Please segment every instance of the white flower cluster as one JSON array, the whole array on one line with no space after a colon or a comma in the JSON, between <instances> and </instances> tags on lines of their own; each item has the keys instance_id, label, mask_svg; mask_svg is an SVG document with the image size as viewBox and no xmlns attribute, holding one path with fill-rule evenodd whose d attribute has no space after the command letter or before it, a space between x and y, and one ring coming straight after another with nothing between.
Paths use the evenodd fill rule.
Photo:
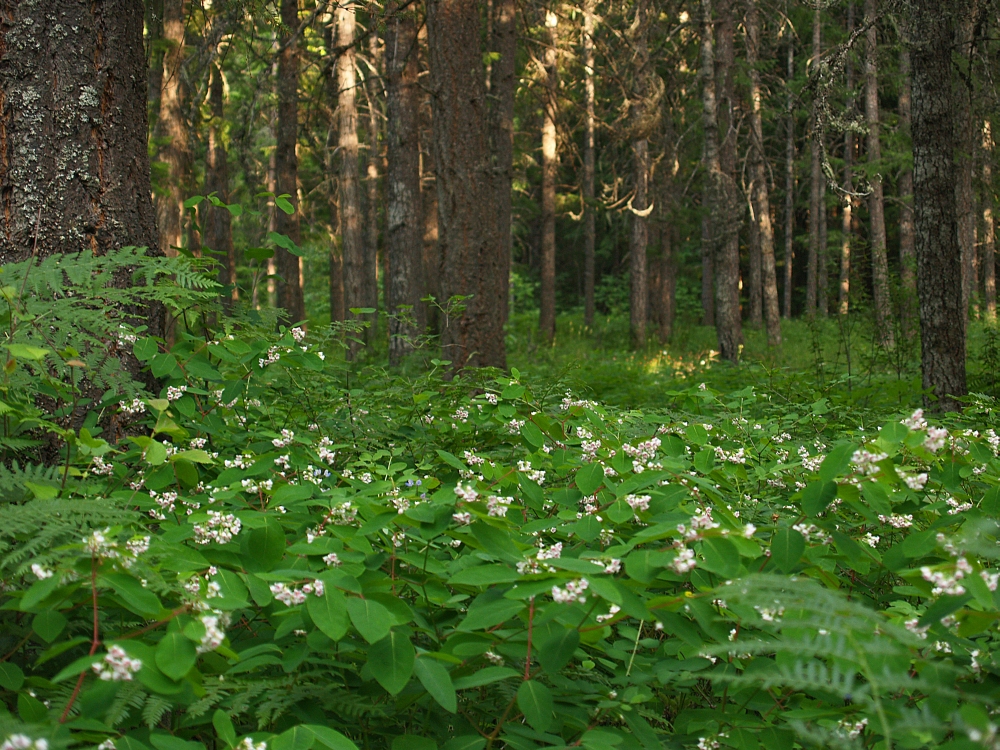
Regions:
<instances>
[{"instance_id":1,"label":"white flower cluster","mask_svg":"<svg viewBox=\"0 0 1000 750\"><path fill-rule=\"evenodd\" d=\"M125 404L124 402L120 404L120 409L127 414L132 415L140 414L146 412L146 404L141 398L133 398L131 402Z\"/></svg>"},{"instance_id":2,"label":"white flower cluster","mask_svg":"<svg viewBox=\"0 0 1000 750\"><path fill-rule=\"evenodd\" d=\"M543 571L551 573L557 572L552 566L538 563L541 561L560 558L563 546L560 541L547 548L543 544L537 553L536 558L518 562L516 566L517 572L522 575L539 573Z\"/></svg>"},{"instance_id":3,"label":"white flower cluster","mask_svg":"<svg viewBox=\"0 0 1000 750\"><path fill-rule=\"evenodd\" d=\"M48 750L48 743L46 739L42 738L34 740L23 734L11 734L0 746L0 750Z\"/></svg>"},{"instance_id":4,"label":"white flower cluster","mask_svg":"<svg viewBox=\"0 0 1000 750\"><path fill-rule=\"evenodd\" d=\"M756 604L754 608L759 614L762 620L766 622L776 622L780 620L784 613L784 607L780 606L773 608L762 607Z\"/></svg>"},{"instance_id":5,"label":"white flower cluster","mask_svg":"<svg viewBox=\"0 0 1000 750\"><path fill-rule=\"evenodd\" d=\"M875 548L879 542L881 537L876 535L874 535L869 532L865 536L862 541L872 548Z\"/></svg>"},{"instance_id":6,"label":"white flower cluster","mask_svg":"<svg viewBox=\"0 0 1000 750\"><path fill-rule=\"evenodd\" d=\"M508 510L515 498L507 496L496 496L492 495L487 498L487 507L488 515L492 517L505 517Z\"/></svg>"},{"instance_id":7,"label":"white flower cluster","mask_svg":"<svg viewBox=\"0 0 1000 750\"><path fill-rule=\"evenodd\" d=\"M621 610L619 606L611 603L608 614L601 615L597 615L595 619L598 623L602 623L612 619L618 614Z\"/></svg>"},{"instance_id":8,"label":"white flower cluster","mask_svg":"<svg viewBox=\"0 0 1000 750\"><path fill-rule=\"evenodd\" d=\"M575 407L580 407L594 409L597 405L595 402L587 400L574 400L571 393L567 392L561 403L561 408L564 412Z\"/></svg>"},{"instance_id":9,"label":"white flower cluster","mask_svg":"<svg viewBox=\"0 0 1000 750\"><path fill-rule=\"evenodd\" d=\"M458 484L454 490L455 494L460 498L460 502L475 502L478 497L478 492L470 485L464 485Z\"/></svg>"},{"instance_id":10,"label":"white flower cluster","mask_svg":"<svg viewBox=\"0 0 1000 750\"><path fill-rule=\"evenodd\" d=\"M931 593L936 596L944 594L956 596L963 595L967 589L959 582L972 570L971 566L963 556L956 559L954 574L949 575L943 571L933 570L927 566L921 567L920 571L923 579L935 585Z\"/></svg>"},{"instance_id":11,"label":"white flower cluster","mask_svg":"<svg viewBox=\"0 0 1000 750\"><path fill-rule=\"evenodd\" d=\"M518 471L524 473L527 478L540 485L544 483L546 472L543 470L534 470L529 461L518 460Z\"/></svg>"},{"instance_id":12,"label":"white flower cluster","mask_svg":"<svg viewBox=\"0 0 1000 750\"><path fill-rule=\"evenodd\" d=\"M214 542L224 544L229 542L241 532L242 522L234 515L208 510L208 521L203 524L194 524L194 538L196 543L204 545Z\"/></svg>"},{"instance_id":13,"label":"white flower cluster","mask_svg":"<svg viewBox=\"0 0 1000 750\"><path fill-rule=\"evenodd\" d=\"M332 507L326 516L326 520L334 525L343 526L350 525L355 522L358 510L352 505L350 501L345 501Z\"/></svg>"},{"instance_id":14,"label":"white flower cluster","mask_svg":"<svg viewBox=\"0 0 1000 750\"><path fill-rule=\"evenodd\" d=\"M283 428L281 431L281 437L272 439L272 444L277 448L282 448L288 446L294 440L294 432L288 429Z\"/></svg>"},{"instance_id":15,"label":"white flower cluster","mask_svg":"<svg viewBox=\"0 0 1000 750\"><path fill-rule=\"evenodd\" d=\"M681 574L687 573L694 569L697 565L694 552L689 548L681 546L676 557L670 562L670 566L676 573Z\"/></svg>"},{"instance_id":16,"label":"white flower cluster","mask_svg":"<svg viewBox=\"0 0 1000 750\"><path fill-rule=\"evenodd\" d=\"M98 674L99 678L104 681L131 681L134 674L142 668L142 660L130 658L124 650L119 645L113 645L109 649L103 660L92 665L93 671Z\"/></svg>"},{"instance_id":17,"label":"white flower cluster","mask_svg":"<svg viewBox=\"0 0 1000 750\"><path fill-rule=\"evenodd\" d=\"M270 585L270 590L276 599L287 606L292 606L304 603L308 594L313 594L318 597L322 597L325 592L324 584L321 580L317 579L311 583L304 584L301 588L296 588L284 583L275 583Z\"/></svg>"},{"instance_id":18,"label":"white flower cluster","mask_svg":"<svg viewBox=\"0 0 1000 750\"><path fill-rule=\"evenodd\" d=\"M321 460L325 461L329 465L333 465L336 456L335 452L331 450L332 442L328 437L324 436L321 439L317 449L318 454Z\"/></svg>"},{"instance_id":19,"label":"white flower cluster","mask_svg":"<svg viewBox=\"0 0 1000 750\"><path fill-rule=\"evenodd\" d=\"M930 452L935 452L944 447L946 440L949 436L948 432L945 428L927 427L927 436L923 444Z\"/></svg>"},{"instance_id":20,"label":"white flower cluster","mask_svg":"<svg viewBox=\"0 0 1000 750\"><path fill-rule=\"evenodd\" d=\"M915 491L919 491L923 489L928 479L928 473L920 473L915 475L903 475L903 479L907 487Z\"/></svg>"},{"instance_id":21,"label":"white flower cluster","mask_svg":"<svg viewBox=\"0 0 1000 750\"><path fill-rule=\"evenodd\" d=\"M485 658L493 664L501 667L504 663L504 658L498 654L492 651L488 651L483 654Z\"/></svg>"},{"instance_id":22,"label":"white flower cluster","mask_svg":"<svg viewBox=\"0 0 1000 750\"><path fill-rule=\"evenodd\" d=\"M250 454L241 454L236 456L233 460L224 459L224 466L226 469L233 468L237 468L244 469L249 468L253 461L253 456Z\"/></svg>"},{"instance_id":23,"label":"white flower cluster","mask_svg":"<svg viewBox=\"0 0 1000 750\"><path fill-rule=\"evenodd\" d=\"M518 433L525 423L525 420L519 420L515 418L510 420L506 426L508 433L513 435Z\"/></svg>"},{"instance_id":24,"label":"white flower cluster","mask_svg":"<svg viewBox=\"0 0 1000 750\"><path fill-rule=\"evenodd\" d=\"M946 503L950 506L948 512L947 510L948 515L957 515L957 514L968 510L972 508L972 503L968 502L962 503L949 495L946 499Z\"/></svg>"},{"instance_id":25,"label":"white flower cluster","mask_svg":"<svg viewBox=\"0 0 1000 750\"><path fill-rule=\"evenodd\" d=\"M499 399L497 393L488 392L484 394L485 399L492 405L497 405Z\"/></svg>"},{"instance_id":26,"label":"white flower cluster","mask_svg":"<svg viewBox=\"0 0 1000 750\"><path fill-rule=\"evenodd\" d=\"M167 391L167 400L172 402L180 399L188 389L186 383L179 386L168 386Z\"/></svg>"},{"instance_id":27,"label":"white flower cluster","mask_svg":"<svg viewBox=\"0 0 1000 750\"><path fill-rule=\"evenodd\" d=\"M269 491L273 489L273 479L268 479L262 480L258 482L252 479L247 478L240 481L244 491L251 493L258 493L264 491Z\"/></svg>"},{"instance_id":28,"label":"white flower cluster","mask_svg":"<svg viewBox=\"0 0 1000 750\"><path fill-rule=\"evenodd\" d=\"M94 456L91 463L91 470L93 474L101 476L108 476L112 474L114 469L113 465L108 463L100 456Z\"/></svg>"},{"instance_id":29,"label":"white flower cluster","mask_svg":"<svg viewBox=\"0 0 1000 750\"><path fill-rule=\"evenodd\" d=\"M887 523L891 526L898 529L903 529L911 527L913 523L913 516L909 514L904 515L894 514L889 516L879 515L879 520L883 523Z\"/></svg>"},{"instance_id":30,"label":"white flower cluster","mask_svg":"<svg viewBox=\"0 0 1000 750\"><path fill-rule=\"evenodd\" d=\"M921 627L919 624L919 618L914 617L914 618L905 621L904 626L907 630L916 635L922 639L926 639L928 630L930 626L929 625Z\"/></svg>"},{"instance_id":31,"label":"white flower cluster","mask_svg":"<svg viewBox=\"0 0 1000 750\"><path fill-rule=\"evenodd\" d=\"M601 440L585 440L581 441L582 459L584 463L589 463L596 460L596 456L602 445Z\"/></svg>"},{"instance_id":32,"label":"white flower cluster","mask_svg":"<svg viewBox=\"0 0 1000 750\"><path fill-rule=\"evenodd\" d=\"M553 586L551 592L554 601L558 603L572 603L576 602L585 603L587 598L583 595L590 585L587 579L582 578L575 581L568 582L564 588Z\"/></svg>"},{"instance_id":33,"label":"white flower cluster","mask_svg":"<svg viewBox=\"0 0 1000 750\"><path fill-rule=\"evenodd\" d=\"M864 449L859 449L852 455L852 462L862 474L869 476L876 474L879 470L878 463L889 456L885 453L874 453Z\"/></svg>"},{"instance_id":34,"label":"white flower cluster","mask_svg":"<svg viewBox=\"0 0 1000 750\"><path fill-rule=\"evenodd\" d=\"M868 722L868 718L862 718L860 721L852 722L848 719L841 720L838 724L838 728L844 732L849 739L857 738L864 730L867 726Z\"/></svg>"},{"instance_id":35,"label":"white flower cluster","mask_svg":"<svg viewBox=\"0 0 1000 750\"><path fill-rule=\"evenodd\" d=\"M201 639L197 649L198 653L203 653L213 651L223 644L226 636L224 628L228 623L229 616L225 613L214 610L209 613L201 614L200 620L206 632Z\"/></svg>"},{"instance_id":36,"label":"white flower cluster","mask_svg":"<svg viewBox=\"0 0 1000 750\"><path fill-rule=\"evenodd\" d=\"M268 349L266 357L260 358L258 360L258 366L262 369L279 361L281 354L279 347L274 346Z\"/></svg>"},{"instance_id":37,"label":"white flower cluster","mask_svg":"<svg viewBox=\"0 0 1000 750\"><path fill-rule=\"evenodd\" d=\"M300 344L303 343L306 337L306 331L301 327L293 327L290 332L295 342Z\"/></svg>"},{"instance_id":38,"label":"white flower cluster","mask_svg":"<svg viewBox=\"0 0 1000 750\"><path fill-rule=\"evenodd\" d=\"M648 495L638 495L630 494L625 497L626 503L632 508L636 515L639 513L648 511L650 502L652 498Z\"/></svg>"},{"instance_id":39,"label":"white flower cluster","mask_svg":"<svg viewBox=\"0 0 1000 750\"><path fill-rule=\"evenodd\" d=\"M264 740L258 743L254 743L250 737L246 737L237 745L235 750L267 750L268 745Z\"/></svg>"},{"instance_id":40,"label":"white flower cluster","mask_svg":"<svg viewBox=\"0 0 1000 750\"><path fill-rule=\"evenodd\" d=\"M463 454L463 457L466 463L470 466L479 466L486 463L486 459L476 455L474 452L466 450Z\"/></svg>"},{"instance_id":41,"label":"white flower cluster","mask_svg":"<svg viewBox=\"0 0 1000 750\"><path fill-rule=\"evenodd\" d=\"M620 572L622 564L620 559L614 558L605 564L604 572L607 574L616 574Z\"/></svg>"},{"instance_id":42,"label":"white flower cluster","mask_svg":"<svg viewBox=\"0 0 1000 750\"><path fill-rule=\"evenodd\" d=\"M457 512L452 515L453 520L460 525L467 525L471 524L472 520L472 515L468 512Z\"/></svg>"},{"instance_id":43,"label":"white flower cluster","mask_svg":"<svg viewBox=\"0 0 1000 750\"><path fill-rule=\"evenodd\" d=\"M677 525L677 531L683 535L688 540L692 540L698 537L702 530L707 530L718 528L719 524L713 521L710 509L698 507L690 520L690 526L683 524Z\"/></svg>"},{"instance_id":44,"label":"white flower cluster","mask_svg":"<svg viewBox=\"0 0 1000 750\"><path fill-rule=\"evenodd\" d=\"M746 459L745 452L743 447L738 448L737 451L729 452L719 446L715 446L714 451L717 459L721 461L736 464L746 464Z\"/></svg>"},{"instance_id":45,"label":"white flower cluster","mask_svg":"<svg viewBox=\"0 0 1000 750\"><path fill-rule=\"evenodd\" d=\"M40 580L51 578L53 576L53 572L36 563L31 565L31 572Z\"/></svg>"},{"instance_id":46,"label":"white flower cluster","mask_svg":"<svg viewBox=\"0 0 1000 750\"><path fill-rule=\"evenodd\" d=\"M642 462L652 461L661 445L660 438L654 437L649 440L642 442L635 446L626 443L621 446L624 453L632 458Z\"/></svg>"},{"instance_id":47,"label":"white flower cluster","mask_svg":"<svg viewBox=\"0 0 1000 750\"><path fill-rule=\"evenodd\" d=\"M828 544L832 544L833 540L832 536L827 533L822 529L813 524L798 523L800 524L794 524L792 528L802 534L806 541L811 541L814 536L820 543Z\"/></svg>"},{"instance_id":48,"label":"white flower cluster","mask_svg":"<svg viewBox=\"0 0 1000 750\"><path fill-rule=\"evenodd\" d=\"M901 420L901 423L910 429L915 431L927 429L928 424L925 418L923 409L917 408L910 417Z\"/></svg>"},{"instance_id":49,"label":"white flower cluster","mask_svg":"<svg viewBox=\"0 0 1000 750\"><path fill-rule=\"evenodd\" d=\"M330 567L338 567L342 564L337 553L333 552L326 555L322 558L325 564Z\"/></svg>"}]
</instances>

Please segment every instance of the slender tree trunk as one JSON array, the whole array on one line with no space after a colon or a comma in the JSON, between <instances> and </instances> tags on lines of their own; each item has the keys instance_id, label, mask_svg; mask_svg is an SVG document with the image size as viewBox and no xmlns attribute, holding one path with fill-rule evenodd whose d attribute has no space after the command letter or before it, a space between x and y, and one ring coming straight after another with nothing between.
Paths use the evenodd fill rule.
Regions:
<instances>
[{"instance_id":1,"label":"slender tree trunk","mask_svg":"<svg viewBox=\"0 0 1000 750\"><path fill-rule=\"evenodd\" d=\"M584 320L586 327L592 327L594 318L595 256L596 238L596 229L594 200L595 194L595 153L594 146L595 124L595 94L594 15L596 0L584 0L583 11L584 90L585 106L583 167L584 229Z\"/></svg>"},{"instance_id":2,"label":"slender tree trunk","mask_svg":"<svg viewBox=\"0 0 1000 750\"><path fill-rule=\"evenodd\" d=\"M983 229L982 252L982 270L984 282L984 303L987 317L993 321L996 317L995 235L994 204L995 206L992 166L994 144L991 129L991 122L987 120L983 122L981 134L982 164L982 207Z\"/></svg>"},{"instance_id":3,"label":"slender tree trunk","mask_svg":"<svg viewBox=\"0 0 1000 750\"><path fill-rule=\"evenodd\" d=\"M147 0L145 4L146 56L148 63L148 82L147 97L150 123L154 123L154 132L158 131L157 121L159 112L163 77L163 60L164 52L162 48L163 30L164 0Z\"/></svg>"},{"instance_id":4,"label":"slender tree trunk","mask_svg":"<svg viewBox=\"0 0 1000 750\"><path fill-rule=\"evenodd\" d=\"M386 250L389 272L385 283L389 328L389 356L391 365L397 365L412 346L412 340L421 327L422 267L422 218L420 214L420 154L418 124L419 92L417 49L417 23L412 10L400 11L396 8L396 15L388 22L386 32L387 122L387 225ZM416 326L408 325L399 317L408 305Z\"/></svg>"},{"instance_id":5,"label":"slender tree trunk","mask_svg":"<svg viewBox=\"0 0 1000 750\"><path fill-rule=\"evenodd\" d=\"M760 228L757 221L756 208L752 206L754 200L752 194L754 186L750 186L752 214L749 228L747 277L743 287L747 294L747 323L755 328L759 328L763 321L763 306L761 282L761 247Z\"/></svg>"},{"instance_id":6,"label":"slender tree trunk","mask_svg":"<svg viewBox=\"0 0 1000 750\"><path fill-rule=\"evenodd\" d=\"M760 46L758 0L749 0L745 22L747 57L750 79L750 93L751 103L750 120L752 180L752 198L760 250L760 280L763 314L768 334L768 345L777 346L781 345L781 335L773 233L766 157L764 151L760 73L758 67Z\"/></svg>"},{"instance_id":7,"label":"slender tree trunk","mask_svg":"<svg viewBox=\"0 0 1000 750\"><path fill-rule=\"evenodd\" d=\"M548 11L546 15L547 41L544 57L545 91L543 101L542 146L542 180L541 213L542 227L540 309L539 327L542 337L550 343L554 338L556 328L555 311L556 236L555 216L556 182L558 160L557 149L556 123L558 84L556 27L559 19L554 12Z\"/></svg>"},{"instance_id":8,"label":"slender tree trunk","mask_svg":"<svg viewBox=\"0 0 1000 750\"><path fill-rule=\"evenodd\" d=\"M870 235L874 306L876 327L882 344L891 349L894 345L894 337L890 298L882 174L876 173L871 176L871 191L868 198L870 221ZM867 160L880 168L881 156L877 66L877 40L876 27L873 21L877 11L877 0L865 0L865 21L871 23L866 33L865 78L865 117L868 130L867 139Z\"/></svg>"},{"instance_id":9,"label":"slender tree trunk","mask_svg":"<svg viewBox=\"0 0 1000 750\"><path fill-rule=\"evenodd\" d=\"M330 215L330 231L329 270L328 278L330 317L331 322L343 321L345 317L342 258L342 253L337 239L341 236L339 224L339 204L337 198L337 165L334 157L339 135L336 131L336 108L339 100L337 84L335 56L335 15L331 9L324 14L325 79L324 84L324 93L328 115L324 162L327 179L327 198Z\"/></svg>"},{"instance_id":10,"label":"slender tree trunk","mask_svg":"<svg viewBox=\"0 0 1000 750\"><path fill-rule=\"evenodd\" d=\"M629 257L630 287L630 327L632 346L641 349L645 344L649 304L647 265L649 200L650 160L646 118L649 92L649 56L648 43L649 9L648 0L637 0L633 43L636 73L636 89L629 104L633 135L632 144L634 195L631 203Z\"/></svg>"},{"instance_id":11,"label":"slender tree trunk","mask_svg":"<svg viewBox=\"0 0 1000 750\"><path fill-rule=\"evenodd\" d=\"M974 163L973 155L976 149L976 131L971 88L968 84L961 87L955 98L957 108L956 131L957 144L956 159L959 167L955 184L959 244L962 262L962 292L963 308L968 316L976 291L976 247L975 243L976 227L975 195L973 185ZM973 63L974 1L960 4L965 6L957 24L957 51L967 62L970 69Z\"/></svg>"},{"instance_id":12,"label":"slender tree trunk","mask_svg":"<svg viewBox=\"0 0 1000 750\"><path fill-rule=\"evenodd\" d=\"M784 257L783 316L790 320L792 313L792 296L795 216L794 211L795 155L795 138L794 99L789 85L794 77L794 38L789 34L786 61L786 85L788 89L786 107L785 190L784 203Z\"/></svg>"},{"instance_id":13,"label":"slender tree trunk","mask_svg":"<svg viewBox=\"0 0 1000 750\"><path fill-rule=\"evenodd\" d=\"M828 230L828 220L826 202L826 181L821 175L822 182L820 191L819 218L819 239L817 259L817 311L820 317L826 317L829 311L828 294L829 277L828 260L828 247L829 243Z\"/></svg>"},{"instance_id":14,"label":"slender tree trunk","mask_svg":"<svg viewBox=\"0 0 1000 750\"><path fill-rule=\"evenodd\" d=\"M356 58L353 46L356 26L356 6L352 1L338 4L335 12L337 28L337 47L343 51L337 61L337 74L339 129L338 149L340 153L340 210L345 314L349 318L357 317L349 310L366 307L368 301L368 264L363 230L359 176L358 116L356 98Z\"/></svg>"},{"instance_id":15,"label":"slender tree trunk","mask_svg":"<svg viewBox=\"0 0 1000 750\"><path fill-rule=\"evenodd\" d=\"M854 202L853 171L855 144L854 133L848 128L844 134L844 158L843 187L845 194L843 198L841 218L841 239L838 296L838 314L847 315L849 311L851 259L853 229L852 224ZM848 92L853 92L855 86L853 60L849 54L845 67L846 88ZM854 31L855 12L853 0L849 0L847 8L847 37L850 38ZM854 97L850 94L848 108L854 110Z\"/></svg>"},{"instance_id":16,"label":"slender tree trunk","mask_svg":"<svg viewBox=\"0 0 1000 750\"><path fill-rule=\"evenodd\" d=\"M382 90L379 74L381 63L381 53L378 35L373 29L368 38L369 50L369 68L365 80L365 93L368 106L366 173L365 186L366 199L365 208L365 307L378 310L379 238L379 161L381 157L379 140L381 112L379 106ZM366 332L368 341L374 340L377 334L378 318L377 313L370 316L371 326ZM383 280L388 302L389 285Z\"/></svg>"},{"instance_id":17,"label":"slender tree trunk","mask_svg":"<svg viewBox=\"0 0 1000 750\"><path fill-rule=\"evenodd\" d=\"M430 54L439 224L445 297L464 295L464 314L445 321L442 338L443 352L456 371L468 366L506 367L504 332L505 287L503 279L508 270L496 211L484 209L499 199L489 143L485 83L483 77L479 8L465 0L428 0L427 20Z\"/></svg>"},{"instance_id":18,"label":"slender tree trunk","mask_svg":"<svg viewBox=\"0 0 1000 750\"><path fill-rule=\"evenodd\" d=\"M818 273L820 249L820 225L822 218L822 198L823 178L821 170L821 134L817 123L819 102L814 99L810 123L810 192L809 215L809 240L807 266L806 305L806 315L810 318L815 316L817 308ZM821 13L819 4L814 4L812 32L812 51L809 63L811 69L815 69L821 57Z\"/></svg>"},{"instance_id":19,"label":"slender tree trunk","mask_svg":"<svg viewBox=\"0 0 1000 750\"><path fill-rule=\"evenodd\" d=\"M183 243L184 202L191 170L191 160L189 128L185 113L183 71L182 67L185 54L184 34L188 0L163 0L163 40L167 46L163 59L163 71L158 122L159 136L165 141L157 159L166 165L167 179L166 193L157 197L157 210L160 246L167 255L175 255Z\"/></svg>"},{"instance_id":20,"label":"slender tree trunk","mask_svg":"<svg viewBox=\"0 0 1000 750\"><path fill-rule=\"evenodd\" d=\"M276 210L276 231L288 237L297 245L301 244L301 236L298 201L298 162L296 150L298 139L298 94L299 60L298 41L291 38L298 30L298 0L281 0L281 21L290 31L290 36L285 38L278 60L278 116L276 145L275 149L277 190L278 195L286 195L294 210L291 214ZM276 251L277 270L281 279L278 292L279 303L293 323L306 318L301 280L300 259L285 249L279 247Z\"/></svg>"},{"instance_id":21,"label":"slender tree trunk","mask_svg":"<svg viewBox=\"0 0 1000 750\"><path fill-rule=\"evenodd\" d=\"M900 282L905 293L915 298L916 287L913 212L913 174L911 168L904 168L899 177L899 190L901 203L900 226ZM912 125L911 83L909 40L904 38L900 56L900 69L901 85L898 106L901 128L905 136L909 139Z\"/></svg>"},{"instance_id":22,"label":"slender tree trunk","mask_svg":"<svg viewBox=\"0 0 1000 750\"><path fill-rule=\"evenodd\" d=\"M740 297L739 232L743 199L737 189L735 180L736 160L736 132L733 113L734 95L733 71L734 65L734 12L731 0L720 0L717 35L718 55L713 57L718 95L716 100L717 118L722 136L718 150L718 169L716 181L716 219L722 230L715 240L715 300L716 328L721 359L737 362L743 341L742 337ZM707 5L708 17L711 18L711 0L703 0L703 9Z\"/></svg>"},{"instance_id":23,"label":"slender tree trunk","mask_svg":"<svg viewBox=\"0 0 1000 750\"><path fill-rule=\"evenodd\" d=\"M706 175L706 183L702 192L702 213L700 227L701 279L702 325L715 327L714 283L714 255L711 225L711 215L712 207L711 188Z\"/></svg>"},{"instance_id":24,"label":"slender tree trunk","mask_svg":"<svg viewBox=\"0 0 1000 750\"><path fill-rule=\"evenodd\" d=\"M659 260L659 284L657 289L659 314L659 339L661 344L667 344L672 334L675 311L677 265L674 248L674 239L675 227L669 224L661 224L660 230L661 246L661 252Z\"/></svg>"},{"instance_id":25,"label":"slender tree trunk","mask_svg":"<svg viewBox=\"0 0 1000 750\"><path fill-rule=\"evenodd\" d=\"M955 183L958 169L955 164L956 112L952 66L952 53L955 42L955 8L943 8L937 0L913 0L911 4L912 64L912 135L914 159L914 216L917 265L917 285L920 310L923 387L937 401L928 403L940 410L958 409L960 405L954 397L966 394L965 309L962 305L962 264L958 234Z\"/></svg>"},{"instance_id":26,"label":"slender tree trunk","mask_svg":"<svg viewBox=\"0 0 1000 750\"><path fill-rule=\"evenodd\" d=\"M220 68L213 65L209 90L209 100L212 119L209 124L206 165L205 192L210 195L214 193L222 203L229 203L229 181L227 155L222 136L222 129L225 123L224 100L224 86ZM228 308L240 298L236 281L236 264L231 225L231 214L226 208L216 207L208 201L204 201L198 206L205 247L214 252L219 264L219 283L231 287L222 297L224 306Z\"/></svg>"},{"instance_id":27,"label":"slender tree trunk","mask_svg":"<svg viewBox=\"0 0 1000 750\"><path fill-rule=\"evenodd\" d=\"M439 239L435 148L433 134L433 117L431 97L422 93L427 89L422 87L418 122L420 145L420 157L423 264L426 294L434 298L438 304L443 304L442 283L441 251ZM422 69L429 68L429 55L426 24L421 24L418 31L418 51L422 57ZM427 310L427 323L429 328L439 335L442 331L443 320L437 305L428 305ZM492 74L496 76L495 69Z\"/></svg>"},{"instance_id":28,"label":"slender tree trunk","mask_svg":"<svg viewBox=\"0 0 1000 750\"><path fill-rule=\"evenodd\" d=\"M499 288L497 293L501 295L501 326L505 326L509 315L509 283L512 258L512 192L514 145L514 105L518 79L516 72L517 35L516 26L517 0L493 0L491 50L499 54L499 59L492 64L490 72L490 142L494 168L496 198L494 206L501 245Z\"/></svg>"}]
</instances>

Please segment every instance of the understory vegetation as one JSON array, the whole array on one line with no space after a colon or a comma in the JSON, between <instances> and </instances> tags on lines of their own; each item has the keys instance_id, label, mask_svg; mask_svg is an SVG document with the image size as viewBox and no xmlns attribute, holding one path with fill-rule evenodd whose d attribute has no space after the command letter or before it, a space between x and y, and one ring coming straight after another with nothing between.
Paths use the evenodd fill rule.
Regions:
<instances>
[{"instance_id":1,"label":"understory vegetation","mask_svg":"<svg viewBox=\"0 0 1000 750\"><path fill-rule=\"evenodd\" d=\"M861 748L995 748L998 675L1000 445L991 386L998 348L990 326L972 330L980 394L967 397L963 414L923 416L915 360L870 349L861 333L845 342L842 322L788 326L782 355L757 356L751 331L741 365L719 364L697 327L671 347L633 353L626 351L627 321L609 317L587 330L567 316L555 346L536 344L517 318L510 327L511 371L479 370L451 378L447 363L419 350L401 370L345 355L361 324L286 328L268 311L214 309L217 286L196 260L148 258L128 251L104 257L64 256L6 266L1 275L6 356L0 388L0 450L0 732L5 750L48 750L95 746L104 750L470 750L581 747L590 750ZM173 345L146 335L133 311L152 300L167 306L179 321ZM106 283L123 272L133 277L125 290Z\"/></svg>"}]
</instances>

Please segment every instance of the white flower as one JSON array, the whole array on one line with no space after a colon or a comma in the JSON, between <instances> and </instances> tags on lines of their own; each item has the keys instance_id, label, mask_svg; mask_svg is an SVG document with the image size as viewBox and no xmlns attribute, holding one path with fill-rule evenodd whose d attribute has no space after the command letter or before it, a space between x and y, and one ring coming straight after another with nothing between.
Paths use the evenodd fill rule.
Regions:
<instances>
[{"instance_id":1,"label":"white flower","mask_svg":"<svg viewBox=\"0 0 1000 750\"><path fill-rule=\"evenodd\" d=\"M946 439L949 435L948 431L943 428L927 427L927 436L924 442L924 446L931 452L935 452L944 446Z\"/></svg>"},{"instance_id":2,"label":"white flower","mask_svg":"<svg viewBox=\"0 0 1000 750\"><path fill-rule=\"evenodd\" d=\"M134 673L138 672L142 666L141 660L129 658L124 649L117 645L113 645L109 649L103 660L92 665L93 671L104 681L131 681Z\"/></svg>"},{"instance_id":3,"label":"white flower","mask_svg":"<svg viewBox=\"0 0 1000 750\"><path fill-rule=\"evenodd\" d=\"M581 594L590 586L588 580L582 578L576 581L569 581L564 589L557 586L553 586L551 592L554 601L558 603L571 603L576 602L585 603L587 598Z\"/></svg>"},{"instance_id":4,"label":"white flower","mask_svg":"<svg viewBox=\"0 0 1000 750\"><path fill-rule=\"evenodd\" d=\"M50 578L53 576L53 572L36 563L31 565L31 571L38 579L42 580Z\"/></svg>"}]
</instances>

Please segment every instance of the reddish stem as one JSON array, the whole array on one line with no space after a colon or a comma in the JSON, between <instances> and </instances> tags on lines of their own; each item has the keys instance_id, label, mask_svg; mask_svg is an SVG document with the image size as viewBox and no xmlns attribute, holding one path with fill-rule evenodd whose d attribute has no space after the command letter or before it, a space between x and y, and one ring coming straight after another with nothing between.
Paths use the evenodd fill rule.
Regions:
<instances>
[{"instance_id":1,"label":"reddish stem","mask_svg":"<svg viewBox=\"0 0 1000 750\"><path fill-rule=\"evenodd\" d=\"M524 680L528 681L530 678L531 650L532 646L533 615L534 613L534 597L529 598L529 615L527 637L527 648L524 673Z\"/></svg>"},{"instance_id":2,"label":"reddish stem","mask_svg":"<svg viewBox=\"0 0 1000 750\"><path fill-rule=\"evenodd\" d=\"M99 635L99 626L98 607L96 583L96 572L97 568L95 556L92 553L92 569L91 573L92 595L93 627L93 631L91 647L89 653L90 657L94 654L100 644ZM73 692L59 720L61 724L66 721L70 711L81 690L86 674L86 670L81 672Z\"/></svg>"}]
</instances>

